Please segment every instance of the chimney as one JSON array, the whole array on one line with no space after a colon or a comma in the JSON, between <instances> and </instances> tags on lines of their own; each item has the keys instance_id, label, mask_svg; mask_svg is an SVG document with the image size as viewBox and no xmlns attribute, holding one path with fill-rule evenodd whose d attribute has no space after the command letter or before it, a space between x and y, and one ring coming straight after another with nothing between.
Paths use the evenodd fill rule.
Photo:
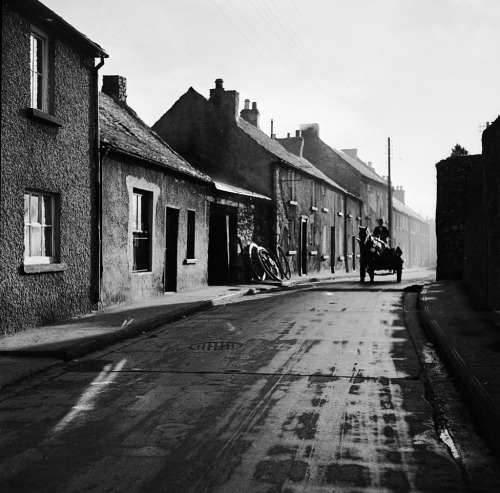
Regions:
<instances>
[{"instance_id":1,"label":"chimney","mask_svg":"<svg viewBox=\"0 0 500 493\"><path fill-rule=\"evenodd\" d=\"M357 159L358 155L358 149L342 149L342 153L343 152L349 156L355 159Z\"/></svg>"},{"instance_id":2,"label":"chimney","mask_svg":"<svg viewBox=\"0 0 500 493\"><path fill-rule=\"evenodd\" d=\"M373 169L373 165L372 162L368 161L370 162L367 163L369 168Z\"/></svg>"},{"instance_id":3,"label":"chimney","mask_svg":"<svg viewBox=\"0 0 500 493\"><path fill-rule=\"evenodd\" d=\"M298 137L301 137L301 130L296 130L296 135L294 136Z\"/></svg>"},{"instance_id":4,"label":"chimney","mask_svg":"<svg viewBox=\"0 0 500 493\"><path fill-rule=\"evenodd\" d=\"M398 200L404 204L405 202L405 191L403 188L403 186L396 186L394 190L393 191L393 196L398 199Z\"/></svg>"},{"instance_id":5,"label":"chimney","mask_svg":"<svg viewBox=\"0 0 500 493\"><path fill-rule=\"evenodd\" d=\"M308 124L301 124L300 127L300 131L303 136L304 134L304 137L309 136L314 136L319 137L319 124L317 123L312 123Z\"/></svg>"},{"instance_id":6,"label":"chimney","mask_svg":"<svg viewBox=\"0 0 500 493\"><path fill-rule=\"evenodd\" d=\"M215 89L210 89L210 95L209 102L219 113L219 115L225 119L235 120L238 115L239 103L239 92L232 90L226 91L223 87L223 79L216 79L215 84Z\"/></svg>"},{"instance_id":7,"label":"chimney","mask_svg":"<svg viewBox=\"0 0 500 493\"><path fill-rule=\"evenodd\" d=\"M246 99L245 101L245 105L244 109L240 112L240 116L249 123L258 128L259 128L259 116L260 114L257 108L257 103L255 102L252 103L252 107L250 110L249 106L250 100Z\"/></svg>"},{"instance_id":8,"label":"chimney","mask_svg":"<svg viewBox=\"0 0 500 493\"><path fill-rule=\"evenodd\" d=\"M102 92L113 98L117 102L126 103L127 96L126 91L127 87L127 83L126 78L121 76L115 75L104 75L103 77Z\"/></svg>"}]
</instances>

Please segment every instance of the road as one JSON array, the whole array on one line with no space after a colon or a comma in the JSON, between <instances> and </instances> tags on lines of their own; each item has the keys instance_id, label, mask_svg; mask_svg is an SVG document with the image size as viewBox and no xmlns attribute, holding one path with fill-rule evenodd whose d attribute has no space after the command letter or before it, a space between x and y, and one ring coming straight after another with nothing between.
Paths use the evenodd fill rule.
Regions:
<instances>
[{"instance_id":1,"label":"road","mask_svg":"<svg viewBox=\"0 0 500 493\"><path fill-rule=\"evenodd\" d=\"M4 393L0 399L2 426L0 485L1 492L215 492L220 493L329 492L441 492L498 491L497 467L473 426L435 351L417 324L416 293L410 280L399 285L393 281L362 285L345 281L242 299L187 318L89 356L53 368Z\"/></svg>"}]
</instances>

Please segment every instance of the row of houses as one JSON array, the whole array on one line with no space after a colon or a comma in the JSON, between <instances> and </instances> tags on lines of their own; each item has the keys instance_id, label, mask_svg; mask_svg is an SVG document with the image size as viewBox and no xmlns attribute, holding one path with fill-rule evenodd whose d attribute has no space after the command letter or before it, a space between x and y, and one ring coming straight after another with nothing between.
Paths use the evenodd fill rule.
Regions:
<instances>
[{"instance_id":1,"label":"row of houses","mask_svg":"<svg viewBox=\"0 0 500 493\"><path fill-rule=\"evenodd\" d=\"M222 79L217 79L208 99L190 88L150 129L127 103L126 78L102 75L102 89L98 83L108 53L37 0L2 1L2 72L2 121L1 216L0 261L1 333L6 334L92 311L103 306L214 284L248 281L242 252L251 241L268 247L279 245L287 252L294 275L356 270L359 254L356 238L359 225L374 225L378 217L387 218L387 181L357 157L356 150L337 151L320 140L318 125L303 126L294 137L276 138L260 131L258 105L247 100L240 112L238 92L224 89ZM429 224L404 204L404 190L394 189L393 218L393 240L403 248L407 267L430 263Z\"/></svg>"}]
</instances>

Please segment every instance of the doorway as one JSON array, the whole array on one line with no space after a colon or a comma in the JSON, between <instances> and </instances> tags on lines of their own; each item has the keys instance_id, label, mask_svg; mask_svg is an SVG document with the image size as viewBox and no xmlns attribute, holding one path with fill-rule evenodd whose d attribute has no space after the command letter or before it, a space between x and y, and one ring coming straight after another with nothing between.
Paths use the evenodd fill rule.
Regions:
<instances>
[{"instance_id":1,"label":"doorway","mask_svg":"<svg viewBox=\"0 0 500 493\"><path fill-rule=\"evenodd\" d=\"M335 226L331 227L330 249L330 256L331 262L330 260L331 268L331 273L335 273L336 253L335 240L336 242L335 233Z\"/></svg>"},{"instance_id":2,"label":"doorway","mask_svg":"<svg viewBox=\"0 0 500 493\"><path fill-rule=\"evenodd\" d=\"M301 218L300 235L300 248L299 271L299 275L307 275L308 238L308 219L303 217Z\"/></svg>"},{"instance_id":3,"label":"doorway","mask_svg":"<svg viewBox=\"0 0 500 493\"><path fill-rule=\"evenodd\" d=\"M352 270L355 271L356 269L356 251L357 241L356 236L353 235L352 238Z\"/></svg>"},{"instance_id":4,"label":"doorway","mask_svg":"<svg viewBox=\"0 0 500 493\"><path fill-rule=\"evenodd\" d=\"M237 247L238 243L237 236L237 208L218 204L210 204L210 211L209 236L208 259L208 283L211 285L220 285L237 281Z\"/></svg>"},{"instance_id":5,"label":"doorway","mask_svg":"<svg viewBox=\"0 0 500 493\"><path fill-rule=\"evenodd\" d=\"M179 210L174 208L166 207L165 234L165 259L164 282L164 288L165 292L175 292L177 288L177 251L178 237L179 215Z\"/></svg>"}]
</instances>

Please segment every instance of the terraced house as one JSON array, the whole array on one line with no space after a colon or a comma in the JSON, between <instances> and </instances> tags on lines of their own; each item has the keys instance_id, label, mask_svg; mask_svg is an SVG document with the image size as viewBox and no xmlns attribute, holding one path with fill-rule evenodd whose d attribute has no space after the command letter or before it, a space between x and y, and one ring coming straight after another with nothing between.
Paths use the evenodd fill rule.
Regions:
<instances>
[{"instance_id":1,"label":"terraced house","mask_svg":"<svg viewBox=\"0 0 500 493\"><path fill-rule=\"evenodd\" d=\"M388 221L389 200L388 195L388 183L385 177L378 175L371 163L366 163L359 158L357 149L350 149L338 150L325 143L319 136L319 127L317 123L301 125L295 136L278 139L280 143L290 150L305 158L329 177L336 180L340 185L353 194L360 197L362 201L362 208L360 224L368 227L373 231L377 224L377 219L382 218L384 222ZM392 210L392 247L398 246L402 249L406 267L426 266L431 265L433 260L431 238L430 223L405 204L405 193L403 187L397 187L393 189Z\"/></svg>"},{"instance_id":2,"label":"terraced house","mask_svg":"<svg viewBox=\"0 0 500 493\"><path fill-rule=\"evenodd\" d=\"M0 293L0 332L6 334L89 311L99 300L99 284L97 208L99 172L97 122L98 118L98 70L107 55L104 50L38 1L19 0L14 2L2 0L2 101L1 158Z\"/></svg>"},{"instance_id":3,"label":"terraced house","mask_svg":"<svg viewBox=\"0 0 500 493\"><path fill-rule=\"evenodd\" d=\"M253 241L268 247L278 244L285 250L291 262L293 272L300 275L315 272L353 269L356 257L356 242L351 240L361 218L361 201L356 195L348 192L333 179L327 176L305 159L286 150L279 142L263 133L259 127L259 112L255 103L250 108L250 101L245 101L245 107L239 113L239 94L233 90L224 90L222 79L217 79L208 100L191 87L152 127L177 152L198 169L220 183L245 189L272 199L271 203L255 217L255 227L252 237L243 238L246 243Z\"/></svg>"}]
</instances>

